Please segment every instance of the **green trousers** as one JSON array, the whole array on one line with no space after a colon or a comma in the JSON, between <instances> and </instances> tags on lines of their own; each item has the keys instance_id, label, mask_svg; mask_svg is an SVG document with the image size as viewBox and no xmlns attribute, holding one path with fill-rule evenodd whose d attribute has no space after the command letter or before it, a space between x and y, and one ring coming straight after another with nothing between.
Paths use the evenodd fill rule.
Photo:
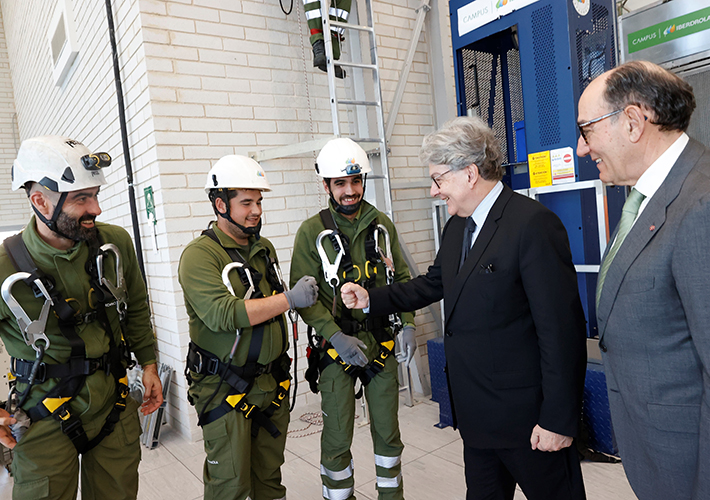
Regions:
<instances>
[{"instance_id":1,"label":"green trousers","mask_svg":"<svg viewBox=\"0 0 710 500\"><path fill-rule=\"evenodd\" d=\"M321 374L319 384L324 424L321 439L321 474L324 498L350 500L355 499L353 464L351 450L354 427L354 414L356 401L354 395L354 381L339 365L331 364ZM373 443L378 495L378 500L400 500L404 499L401 469L401 455L404 447L401 441L398 420L399 391L396 372L397 363L393 356L389 356L385 364L385 369L375 377L365 388L365 395L368 405L371 435Z\"/></svg>"},{"instance_id":2,"label":"green trousers","mask_svg":"<svg viewBox=\"0 0 710 500\"><path fill-rule=\"evenodd\" d=\"M270 419L282 434L274 439L265 429L260 428L256 437L252 438L252 420L246 418L239 411L232 411L217 420L202 427L206 456L203 472L205 500L271 500L284 498L286 490L282 483L281 466L284 462L284 455L289 419L288 397ZM262 390L275 385L272 375L264 375L257 380L252 389L247 395L248 402L262 408L266 408L276 396L276 389ZM262 378L264 383L259 387Z\"/></svg>"},{"instance_id":3,"label":"green trousers","mask_svg":"<svg viewBox=\"0 0 710 500\"><path fill-rule=\"evenodd\" d=\"M315 41L324 39L321 11L321 4L319 0L303 0L308 27L310 31L310 40L311 46ZM343 22L347 22L351 6L351 0L330 0L329 19ZM340 59L340 41L344 31L342 28L331 28L333 45L333 55L335 59Z\"/></svg>"},{"instance_id":4,"label":"green trousers","mask_svg":"<svg viewBox=\"0 0 710 500\"><path fill-rule=\"evenodd\" d=\"M138 490L138 467L141 457L139 438L141 431L137 410L139 404L129 396L127 406L113 432L102 440L100 444L82 456L80 465L77 451L69 439L63 434L57 421L50 417L33 423L14 449L14 456L11 468L14 477L13 500L74 500L77 496L79 470L81 466L81 486L82 500L127 500L136 498ZM90 422L84 422L84 428L90 439L97 435L104 423L110 409Z\"/></svg>"}]
</instances>

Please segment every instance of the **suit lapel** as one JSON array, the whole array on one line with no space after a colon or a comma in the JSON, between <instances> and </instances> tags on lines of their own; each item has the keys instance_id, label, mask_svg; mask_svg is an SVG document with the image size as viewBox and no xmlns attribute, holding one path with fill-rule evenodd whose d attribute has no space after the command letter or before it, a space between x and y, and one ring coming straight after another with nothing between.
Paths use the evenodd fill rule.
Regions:
<instances>
[{"instance_id":1,"label":"suit lapel","mask_svg":"<svg viewBox=\"0 0 710 500\"><path fill-rule=\"evenodd\" d=\"M475 279L475 272L482 256L499 227L498 222L503 214L505 207L513 194L512 190L508 187L504 185L503 190L491 209L461 270L456 274L453 282L454 285L449 296L445 297L445 302L446 316L449 317L460 296L464 286L469 279ZM463 243L463 224L458 238L459 244L460 249ZM457 259L454 265L457 269L459 260ZM458 254L460 260L460 250Z\"/></svg>"},{"instance_id":2,"label":"suit lapel","mask_svg":"<svg viewBox=\"0 0 710 500\"><path fill-rule=\"evenodd\" d=\"M597 314L601 342L607 325L607 321L626 274L633 263L649 242L665 223L667 208L677 197L688 174L702 155L704 147L692 139L690 141L670 171L668 175L637 220L618 251L607 273L600 298ZM618 233L618 226L613 234Z\"/></svg>"}]
</instances>

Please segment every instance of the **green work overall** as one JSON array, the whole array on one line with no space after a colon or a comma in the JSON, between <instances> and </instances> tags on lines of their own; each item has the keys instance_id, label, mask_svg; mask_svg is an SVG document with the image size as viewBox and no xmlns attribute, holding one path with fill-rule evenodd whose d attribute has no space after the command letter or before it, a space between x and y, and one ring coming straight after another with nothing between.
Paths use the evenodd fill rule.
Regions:
<instances>
[{"instance_id":1,"label":"green work overall","mask_svg":"<svg viewBox=\"0 0 710 500\"><path fill-rule=\"evenodd\" d=\"M355 402L354 379L337 364L329 364L320 375L319 387L324 424L321 440L321 472L324 498L355 499L352 455L350 451L353 435ZM378 499L403 499L403 486L401 472L401 454L403 449L398 424L398 398L397 363L393 356L388 356L384 370L375 376L365 388L369 411L377 479ZM321 218L317 215L303 222L296 236L291 267L291 282L295 283L303 275L317 276L319 288L319 301L312 307L299 310L304 321L326 340L341 329L332 315L333 289L325 280L316 244L317 235L325 228ZM410 280L409 272L400 250L397 233L391 220L364 200L355 220L351 221L330 209L340 232L348 237L353 269L346 277L359 283L373 272L366 264L365 242L373 219L385 226L390 234L396 281ZM370 331L360 331L355 335L367 345L365 353L370 361L379 354L379 346ZM378 263L375 286L386 285L386 275L383 263ZM335 252L329 240L325 238L323 243L330 262L334 262ZM353 320L361 322L367 318L362 311L352 310ZM413 325L413 313L404 313L401 318L404 324ZM336 314L340 316L343 304L338 298ZM340 285L344 283L342 267L339 271Z\"/></svg>"},{"instance_id":2,"label":"green work overall","mask_svg":"<svg viewBox=\"0 0 710 500\"><path fill-rule=\"evenodd\" d=\"M222 282L222 270L233 261L223 248L235 248L253 269L265 276L266 270L266 254L277 257L273 245L265 238L250 237L248 246L241 246L213 224L213 231L219 239L220 245L205 234L197 238L184 249L179 266L179 281L183 289L189 320L189 329L192 342L217 356L226 363L235 339L236 330L241 329L240 340L232 364L238 366L245 366L254 329L250 325L243 298L246 290L236 271L229 274L236 296L232 295ZM282 404L270 419L282 435L274 438L264 428L260 428L256 437L252 437L252 420L235 410L203 426L204 447L207 454L203 470L205 500L270 500L284 498L286 490L281 483L280 468L284 461L284 451L289 418L288 404ZM219 375L201 375L191 372L189 395L199 415L218 407L224 400L230 389L226 383L221 384L219 391L215 394L220 379ZM281 315L280 320L267 323L264 327L262 344L257 363L267 365L280 359L288 347L285 330L285 318ZM278 384L271 373L264 373L256 378L246 397L248 402L264 410L275 399ZM265 277L256 285L267 298L273 291ZM205 404L214 393L215 395L205 410Z\"/></svg>"},{"instance_id":3,"label":"green work overall","mask_svg":"<svg viewBox=\"0 0 710 500\"><path fill-rule=\"evenodd\" d=\"M70 500L76 498L81 466L81 490L83 499L135 500L138 488L138 466L141 456L139 438L141 431L135 402L128 397L126 407L113 431L94 448L83 455L80 463L76 448L62 431L58 421L50 416L34 422L15 446L12 467L14 481L13 500L42 499ZM37 233L36 221L33 216L21 237L38 268L47 275L52 276L60 293L82 316L93 311L93 293L85 266L90 257L88 245L84 242L77 243L70 250L59 250L47 244ZM150 313L146 299L146 288L140 273L131 238L125 230L117 226L96 222L96 226L103 241L117 246L121 254L124 279L128 295L127 321L124 334L129 345L142 367L155 362L154 335L150 325ZM89 440L98 434L116 400L116 383L112 375L100 370L87 376L84 385L70 404L74 414L78 415ZM36 352L24 342L14 316L5 302L0 299L0 333L10 355L16 358L34 360ZM109 337L99 321L86 320L75 327L76 334L84 341L87 358L99 358L109 351ZM48 364L67 364L71 349L66 338L61 335L56 314L50 310L45 332L51 343L42 360ZM19 282L12 287L13 295L31 319L38 318L44 299L37 299L29 287ZM33 408L59 382L51 378L44 382L34 384L24 409ZM0 283L16 271L4 248L0 246ZM121 329L115 307L107 307L106 312L115 336ZM116 279L113 265L104 263L106 275L114 284ZM18 392L24 391L26 384L18 383Z\"/></svg>"},{"instance_id":4,"label":"green work overall","mask_svg":"<svg viewBox=\"0 0 710 500\"><path fill-rule=\"evenodd\" d=\"M317 0L303 0L308 27L310 31L310 42L312 46L316 41L324 39L323 32L323 26L321 12L321 3ZM331 21L347 22L351 6L351 0L330 0L329 17ZM344 30L341 28L332 27L331 30L333 45L333 56L336 60L340 58L340 41L342 37L337 35L342 35Z\"/></svg>"}]
</instances>

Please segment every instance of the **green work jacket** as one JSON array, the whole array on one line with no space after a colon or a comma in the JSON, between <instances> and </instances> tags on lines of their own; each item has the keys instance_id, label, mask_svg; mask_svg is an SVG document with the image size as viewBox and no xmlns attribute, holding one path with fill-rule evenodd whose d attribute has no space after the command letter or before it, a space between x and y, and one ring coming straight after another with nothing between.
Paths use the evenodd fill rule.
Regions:
<instances>
[{"instance_id":1,"label":"green work jacket","mask_svg":"<svg viewBox=\"0 0 710 500\"><path fill-rule=\"evenodd\" d=\"M89 246L84 242L79 242L68 250L59 250L46 243L37 232L34 215L22 233L23 240L37 267L46 274L53 277L59 292L81 315L92 311L95 299L85 267L89 254ZM151 325L145 285L138 266L136 254L129 234L122 227L95 222L103 243L112 243L119 249L128 299L126 333L128 345L142 366L155 363L154 336ZM72 408L85 421L104 411L114 404L116 393L113 375L98 371L86 378L85 386L72 403ZM31 361L35 359L35 351L25 343L16 320L4 300L0 299L0 334L11 356ZM70 355L69 343L60 333L57 317L52 309L49 314L45 332L50 342L42 361L49 364L66 363ZM98 358L109 351L109 338L98 320L75 326L78 335L84 341L87 358ZM44 298L36 298L28 285L18 281L13 286L12 293L32 321L39 318ZM35 384L24 409L32 408L58 382L55 378L40 384ZM4 247L0 247L0 282L17 272ZM121 329L115 306L106 306L106 312L112 327L115 343L120 342ZM116 285L115 260L110 252L103 262L105 276ZM18 392L25 390L25 384L18 383Z\"/></svg>"},{"instance_id":2,"label":"green work jacket","mask_svg":"<svg viewBox=\"0 0 710 500\"><path fill-rule=\"evenodd\" d=\"M315 329L317 333L327 339L340 330L332 315L333 289L325 279L321 260L316 245L317 235L325 228L318 213L301 224L296 236L290 271L291 285L305 275L315 276L318 281L319 291L319 301L309 308L299 309L299 313L306 323ZM395 282L409 282L410 273L401 253L398 236L394 225L389 218L363 199L359 212L352 222L329 206L339 231L347 236L350 242L350 252L354 269L345 276L348 280L362 283L365 278L366 249L365 242L370 230L370 223L375 220L386 227L390 236L393 261L395 268ZM375 286L386 286L386 273L385 264L378 262ZM334 263L336 254L331 242L327 237L321 241L330 261ZM340 281L337 289L338 297L336 314L340 316L343 305L339 295L341 286L344 282L342 265L338 272ZM379 350L375 342L366 342L368 359L372 359L378 354ZM402 322L406 325L414 326L414 313L405 311L402 315ZM368 316L360 310L352 310L353 320L362 321ZM385 246L384 235L379 237L379 244L384 252Z\"/></svg>"},{"instance_id":3,"label":"green work jacket","mask_svg":"<svg viewBox=\"0 0 710 500\"><path fill-rule=\"evenodd\" d=\"M222 270L233 261L223 248L208 236L201 235L187 245L181 256L179 266L179 281L182 287L189 320L189 331L191 339L195 344L219 357L223 362L227 361L235 339L236 331L240 328L240 340L232 364L242 367L246 362L253 331L246 311L244 297L247 289L242 283L235 269L229 276L235 295L231 294L222 281ZM254 236L249 238L248 246L241 246L213 223L212 227L223 247L237 249L249 265L264 276L257 286L266 298L274 293L266 278L267 256L277 258L273 244L263 237L257 240ZM264 365L276 360L287 350L286 319L282 313L279 320L265 324L261 349L257 362ZM195 382L190 388L190 393L196 401L206 394L211 394L219 380L217 376L198 377L192 377ZM276 385L270 375L257 382L266 393L274 389ZM229 388L223 383L219 395L214 398L211 407L221 403Z\"/></svg>"}]
</instances>

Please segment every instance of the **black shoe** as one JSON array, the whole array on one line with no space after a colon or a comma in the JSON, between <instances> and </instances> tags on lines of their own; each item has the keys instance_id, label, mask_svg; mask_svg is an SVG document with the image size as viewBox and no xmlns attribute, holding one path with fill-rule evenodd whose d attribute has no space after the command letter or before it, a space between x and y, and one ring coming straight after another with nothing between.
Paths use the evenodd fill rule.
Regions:
<instances>
[{"instance_id":1,"label":"black shoe","mask_svg":"<svg viewBox=\"0 0 710 500\"><path fill-rule=\"evenodd\" d=\"M312 47L313 51L313 65L322 71L327 73L327 61L325 53L324 44L324 40L320 39L315 41ZM334 66L335 73L335 77L339 79L343 79L346 75L345 71L343 70L341 66Z\"/></svg>"},{"instance_id":2,"label":"black shoe","mask_svg":"<svg viewBox=\"0 0 710 500\"><path fill-rule=\"evenodd\" d=\"M324 44L324 40L320 39L314 42L312 47L313 53L313 66L325 71L327 61L325 51Z\"/></svg>"}]
</instances>

